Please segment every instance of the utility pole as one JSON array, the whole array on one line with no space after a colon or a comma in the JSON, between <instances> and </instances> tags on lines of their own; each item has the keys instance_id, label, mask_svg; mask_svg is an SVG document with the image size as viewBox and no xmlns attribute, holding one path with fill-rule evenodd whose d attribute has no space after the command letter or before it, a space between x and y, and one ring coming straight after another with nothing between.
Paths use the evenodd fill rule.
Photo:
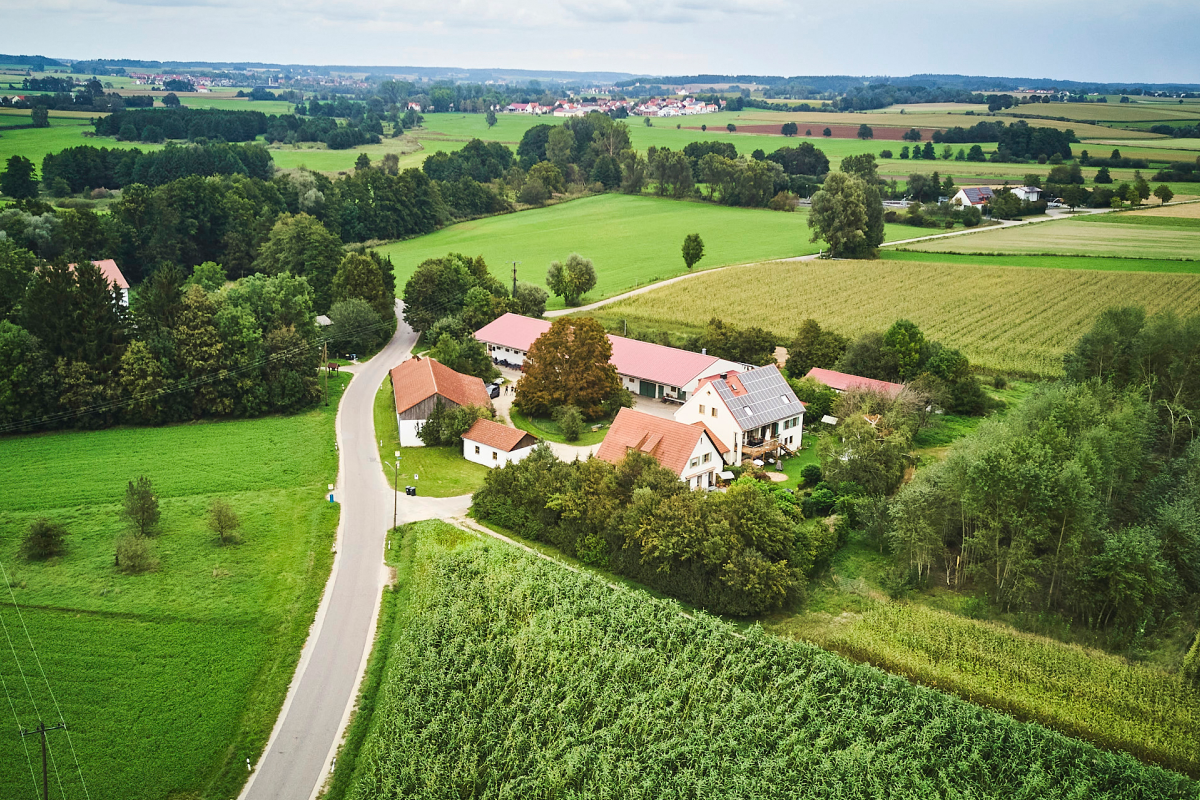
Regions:
<instances>
[{"instance_id":1,"label":"utility pole","mask_svg":"<svg viewBox=\"0 0 1200 800\"><path fill-rule=\"evenodd\" d=\"M382 462L394 468L394 506L393 529L397 528L398 520L398 472L400 457L400 451L394 451L395 455L395 465L386 462Z\"/></svg>"},{"instance_id":2,"label":"utility pole","mask_svg":"<svg viewBox=\"0 0 1200 800\"><path fill-rule=\"evenodd\" d=\"M43 767L43 800L49 800L48 780L47 744L46 734L51 731L62 729L66 730L66 724L61 724L51 727L45 726L44 722L39 721L38 727L31 731L20 730L21 736L36 735L40 735Z\"/></svg>"},{"instance_id":3,"label":"utility pole","mask_svg":"<svg viewBox=\"0 0 1200 800\"><path fill-rule=\"evenodd\" d=\"M323 355L322 357L324 373L324 393L325 405L329 406L328 385L328 376L329 370L328 363L328 340L323 341Z\"/></svg>"},{"instance_id":4,"label":"utility pole","mask_svg":"<svg viewBox=\"0 0 1200 800\"><path fill-rule=\"evenodd\" d=\"M512 296L515 298L517 291L517 267L521 262L517 261L513 261L512 280L513 281Z\"/></svg>"}]
</instances>

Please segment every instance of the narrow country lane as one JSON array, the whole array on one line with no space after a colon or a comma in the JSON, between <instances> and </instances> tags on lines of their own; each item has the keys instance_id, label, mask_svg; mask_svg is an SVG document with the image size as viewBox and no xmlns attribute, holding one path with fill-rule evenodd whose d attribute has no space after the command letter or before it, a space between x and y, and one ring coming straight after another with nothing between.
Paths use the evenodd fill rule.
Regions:
<instances>
[{"instance_id":1,"label":"narrow country lane","mask_svg":"<svg viewBox=\"0 0 1200 800\"><path fill-rule=\"evenodd\" d=\"M343 396L337 417L337 435L340 451L339 476L334 498L342 504L337 553L328 583L286 699L266 749L240 796L246 800L308 800L316 795L328 776L330 765L351 710L373 638L385 574L383 559L386 535L392 519L393 492L381 470L373 421L373 405L376 392L390 369L408 357L418 336L400 319L395 336L375 357L357 367ZM400 497L400 521L453 517L466 513L470 496L451 498Z\"/></svg>"}]
</instances>

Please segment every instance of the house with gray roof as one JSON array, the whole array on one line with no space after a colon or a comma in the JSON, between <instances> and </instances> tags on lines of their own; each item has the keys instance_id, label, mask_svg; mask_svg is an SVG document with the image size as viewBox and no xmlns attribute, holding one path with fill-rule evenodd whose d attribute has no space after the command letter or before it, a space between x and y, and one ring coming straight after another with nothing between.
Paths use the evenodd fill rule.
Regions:
<instances>
[{"instance_id":1,"label":"house with gray roof","mask_svg":"<svg viewBox=\"0 0 1200 800\"><path fill-rule=\"evenodd\" d=\"M793 452L801 447L804 405L796 396L776 365L723 372L702 378L691 395L674 416L677 421L687 424L703 422L731 451L727 459L731 464L741 465L743 458L759 458L765 455Z\"/></svg>"},{"instance_id":2,"label":"house with gray roof","mask_svg":"<svg viewBox=\"0 0 1200 800\"><path fill-rule=\"evenodd\" d=\"M987 186L981 186L977 187L965 187L961 189L954 196L951 201L952 203L963 206L981 206L988 203L994 195L993 190Z\"/></svg>"}]
</instances>

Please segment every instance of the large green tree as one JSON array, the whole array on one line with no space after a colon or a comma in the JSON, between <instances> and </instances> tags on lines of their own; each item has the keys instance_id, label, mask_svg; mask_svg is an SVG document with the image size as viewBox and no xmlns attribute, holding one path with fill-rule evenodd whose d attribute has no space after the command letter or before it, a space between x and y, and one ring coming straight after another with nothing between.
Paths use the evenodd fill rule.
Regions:
<instances>
[{"instance_id":1,"label":"large green tree","mask_svg":"<svg viewBox=\"0 0 1200 800\"><path fill-rule=\"evenodd\" d=\"M883 212L878 190L859 177L837 172L827 177L822 189L813 196L808 222L813 231L811 241L828 243L830 256L842 258L869 258L874 256L883 240Z\"/></svg>"},{"instance_id":2,"label":"large green tree","mask_svg":"<svg viewBox=\"0 0 1200 800\"><path fill-rule=\"evenodd\" d=\"M596 286L596 273L592 261L572 252L564 262L555 261L551 263L547 275L547 285L552 293L563 298L565 303L570 306L577 305L581 297Z\"/></svg>"},{"instance_id":3,"label":"large green tree","mask_svg":"<svg viewBox=\"0 0 1200 800\"><path fill-rule=\"evenodd\" d=\"M332 281L332 298L334 302L354 298L359 298L369 303L381 319L386 319L393 313L394 297L385 289L382 271L378 263L366 255L351 252L342 261Z\"/></svg>"},{"instance_id":4,"label":"large green tree","mask_svg":"<svg viewBox=\"0 0 1200 800\"><path fill-rule=\"evenodd\" d=\"M5 171L0 174L0 193L15 199L29 199L38 197L38 184L35 178L35 167L32 161L24 156L14 155L8 158Z\"/></svg>"},{"instance_id":5,"label":"large green tree","mask_svg":"<svg viewBox=\"0 0 1200 800\"><path fill-rule=\"evenodd\" d=\"M592 419L604 415L603 404L622 389L619 378L611 362L612 347L604 328L594 319L559 317L553 322L550 329L534 341L525 360L525 373L516 386L516 404L524 413L543 418L558 408L569 405L579 408L586 418Z\"/></svg>"},{"instance_id":6,"label":"large green tree","mask_svg":"<svg viewBox=\"0 0 1200 800\"><path fill-rule=\"evenodd\" d=\"M327 312L333 301L333 280L344 257L340 240L328 231L320 221L304 212L295 215L287 214L277 220L254 263L255 270L270 275L287 273L306 278L314 292L314 309L319 313Z\"/></svg>"},{"instance_id":7,"label":"large green tree","mask_svg":"<svg viewBox=\"0 0 1200 800\"><path fill-rule=\"evenodd\" d=\"M815 367L830 369L836 365L848 346L848 339L832 331L822 329L815 319L806 319L800 326L796 336L788 346L788 354L785 369L789 377L796 379L803 379L811 369Z\"/></svg>"}]
</instances>

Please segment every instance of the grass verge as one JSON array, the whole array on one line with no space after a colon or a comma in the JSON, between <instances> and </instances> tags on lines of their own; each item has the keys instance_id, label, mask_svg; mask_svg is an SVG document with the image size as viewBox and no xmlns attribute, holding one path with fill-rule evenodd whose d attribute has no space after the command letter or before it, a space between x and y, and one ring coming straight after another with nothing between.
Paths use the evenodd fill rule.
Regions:
<instances>
[{"instance_id":1,"label":"grass verge","mask_svg":"<svg viewBox=\"0 0 1200 800\"><path fill-rule=\"evenodd\" d=\"M551 419L526 417L514 407L510 411L510 415L513 426L526 431L542 439L553 442L583 447L601 443L608 431L608 426L612 423L612 418L604 418L586 423L584 431L576 441L568 441L563 434L558 423ZM597 431L591 430L594 425L603 425L601 429Z\"/></svg>"}]
</instances>

